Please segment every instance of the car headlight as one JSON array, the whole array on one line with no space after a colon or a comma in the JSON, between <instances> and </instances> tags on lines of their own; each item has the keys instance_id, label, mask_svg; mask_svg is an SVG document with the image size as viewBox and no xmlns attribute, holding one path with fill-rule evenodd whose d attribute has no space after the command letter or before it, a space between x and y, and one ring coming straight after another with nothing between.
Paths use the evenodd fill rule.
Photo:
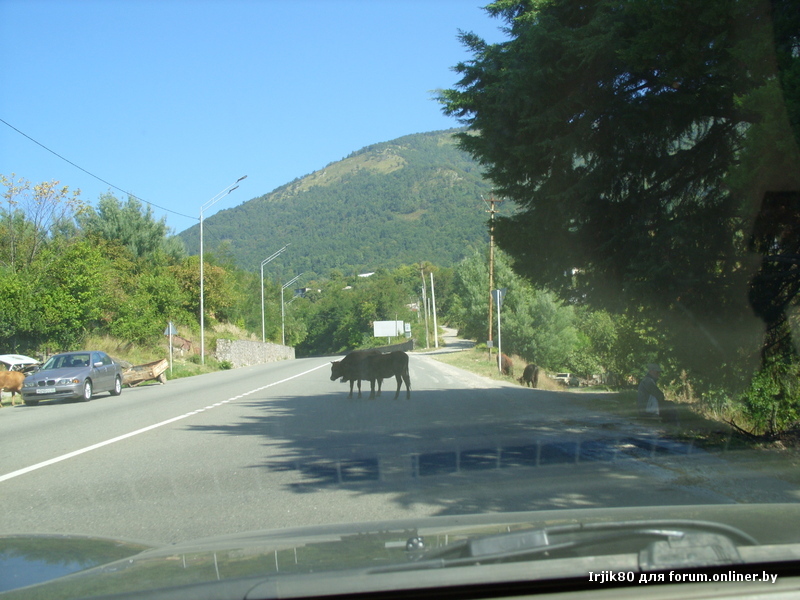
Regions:
<instances>
[{"instance_id":1,"label":"car headlight","mask_svg":"<svg viewBox=\"0 0 800 600\"><path fill-rule=\"evenodd\" d=\"M57 385L69 385L76 384L80 383L80 379L74 378L63 378L65 379L61 379L56 382Z\"/></svg>"},{"instance_id":2,"label":"car headlight","mask_svg":"<svg viewBox=\"0 0 800 600\"><path fill-rule=\"evenodd\" d=\"M35 387L36 387L36 383L34 382L24 382L24 387L28 388Z\"/></svg>"}]
</instances>

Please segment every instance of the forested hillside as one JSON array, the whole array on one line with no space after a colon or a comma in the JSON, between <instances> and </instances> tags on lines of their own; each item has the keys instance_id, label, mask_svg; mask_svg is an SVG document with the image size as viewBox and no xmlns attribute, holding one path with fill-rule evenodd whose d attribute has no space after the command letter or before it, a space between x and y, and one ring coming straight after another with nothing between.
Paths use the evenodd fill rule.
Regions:
<instances>
[{"instance_id":1,"label":"forested hillside","mask_svg":"<svg viewBox=\"0 0 800 600\"><path fill-rule=\"evenodd\" d=\"M481 195L488 196L491 190L482 177L478 164L456 147L453 135L458 129L407 136L361 149L344 159L234 208L221 211L204 221L204 242L206 249L212 251L224 244L226 254L245 270L257 271L261 261L286 244L292 248L270 267L270 273L289 276L303 271L312 276L327 276L332 268L346 275L431 260L442 266L451 266L488 242L487 217ZM199 252L199 225L180 233L191 255Z\"/></svg>"}]
</instances>

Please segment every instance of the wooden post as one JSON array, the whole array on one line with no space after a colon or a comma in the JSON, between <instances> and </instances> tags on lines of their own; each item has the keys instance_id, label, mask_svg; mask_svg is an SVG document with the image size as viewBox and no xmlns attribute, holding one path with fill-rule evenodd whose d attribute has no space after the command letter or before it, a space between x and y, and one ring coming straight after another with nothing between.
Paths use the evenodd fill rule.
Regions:
<instances>
[{"instance_id":1,"label":"wooden post","mask_svg":"<svg viewBox=\"0 0 800 600\"><path fill-rule=\"evenodd\" d=\"M489 258L489 306L488 329L488 341L492 343L493 337L493 306L492 291L494 288L494 216L497 211L494 205L502 200L496 200L492 195L488 203L489 209L486 211L490 213L490 235ZM491 345L490 343L489 354L491 357Z\"/></svg>"}]
</instances>

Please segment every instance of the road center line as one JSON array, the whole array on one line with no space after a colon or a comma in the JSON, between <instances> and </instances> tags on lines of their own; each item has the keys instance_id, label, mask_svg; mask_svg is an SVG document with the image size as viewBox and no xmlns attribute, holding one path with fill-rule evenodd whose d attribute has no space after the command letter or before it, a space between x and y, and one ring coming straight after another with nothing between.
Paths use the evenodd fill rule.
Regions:
<instances>
[{"instance_id":1,"label":"road center line","mask_svg":"<svg viewBox=\"0 0 800 600\"><path fill-rule=\"evenodd\" d=\"M128 433L103 441L33 465L0 476L0 483L22 475L60 462L141 434L178 421L232 401L237 400L266 389L305 375L328 365L327 362L316 367L284 379L254 389L233 397L221 402L198 409Z\"/></svg>"}]
</instances>

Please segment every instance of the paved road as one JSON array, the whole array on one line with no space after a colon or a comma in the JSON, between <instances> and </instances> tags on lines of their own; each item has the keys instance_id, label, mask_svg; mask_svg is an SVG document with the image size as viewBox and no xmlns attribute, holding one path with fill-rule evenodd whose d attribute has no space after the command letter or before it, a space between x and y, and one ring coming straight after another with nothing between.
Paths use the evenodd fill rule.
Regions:
<instances>
[{"instance_id":1,"label":"paved road","mask_svg":"<svg viewBox=\"0 0 800 600\"><path fill-rule=\"evenodd\" d=\"M473 348L476 342L458 337L457 330L443 326L439 326L442 332L441 339L442 344L438 348L433 346L428 349L420 349L420 353L428 355L434 354L456 352Z\"/></svg>"},{"instance_id":2,"label":"paved road","mask_svg":"<svg viewBox=\"0 0 800 600\"><path fill-rule=\"evenodd\" d=\"M412 355L410 366L413 390L411 399L392 400L394 381L386 382L390 392L378 400L346 399L347 386L331 380L328 358L301 359L172 381L165 385L126 389L120 397L100 396L89 402L44 403L37 407L4 408L0 413L0 533L70 533L118 537L162 544L220 534L289 526L479 512L582 507L711 503L732 501L706 485L688 485L657 464L657 456L687 453L600 412L591 412L569 402L569 393L534 390L487 380L420 355Z\"/></svg>"}]
</instances>

